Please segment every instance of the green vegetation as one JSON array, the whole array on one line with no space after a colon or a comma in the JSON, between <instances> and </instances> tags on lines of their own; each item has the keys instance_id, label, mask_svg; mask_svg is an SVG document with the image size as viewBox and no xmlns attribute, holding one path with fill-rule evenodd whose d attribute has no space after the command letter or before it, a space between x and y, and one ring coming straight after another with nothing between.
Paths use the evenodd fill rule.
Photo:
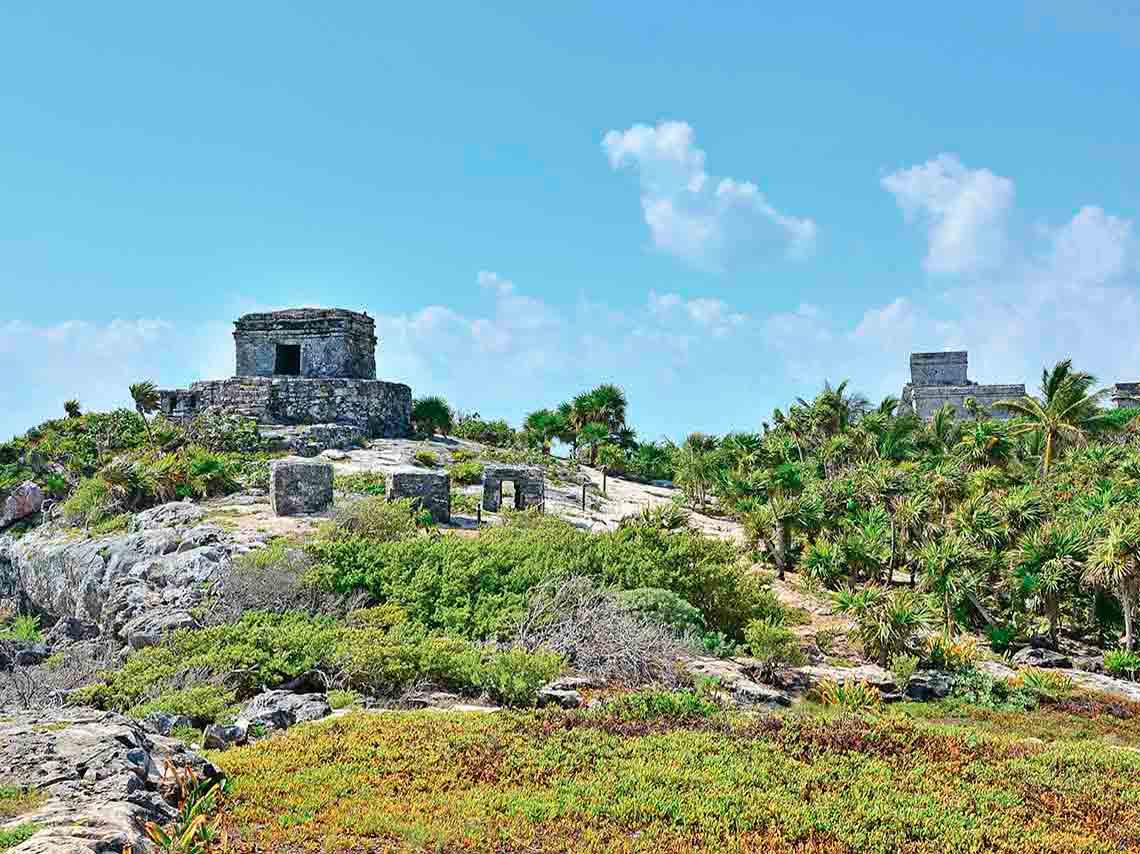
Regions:
<instances>
[{"instance_id":1,"label":"green vegetation","mask_svg":"<svg viewBox=\"0 0 1140 854\"><path fill-rule=\"evenodd\" d=\"M773 600L760 578L749 571L734 545L687 530L671 531L644 523L594 535L542 514L524 513L471 539L452 536L407 538L392 542L359 538L321 539L307 546L316 564L311 577L324 588L344 593L362 588L380 602L394 602L406 610L410 618L430 630L475 640L505 634L524 607L529 591L542 581L557 575L590 577L609 587L628 590L650 587L671 591L699 610L709 628L739 639L748 621L765 615Z\"/></svg>"},{"instance_id":2,"label":"green vegetation","mask_svg":"<svg viewBox=\"0 0 1140 854\"><path fill-rule=\"evenodd\" d=\"M414 460L421 465L432 468L437 467L440 463L440 457L434 452L427 449L419 449L413 455Z\"/></svg>"},{"instance_id":3,"label":"green vegetation","mask_svg":"<svg viewBox=\"0 0 1140 854\"><path fill-rule=\"evenodd\" d=\"M1013 714L955 703L897 704L870 718L858 714L736 718L721 712L699 693L641 692L584 712L506 713L493 716L359 713L213 756L230 778L229 794L221 803L221 825L234 852L301 849L317 840L332 850L611 851L618 840L623 851L858 851L1115 852L1140 847L1140 804L1133 795L1140 762L1135 753L1089 742L1089 735L1105 733L1124 743L1140 744L1139 720L1098 713L1095 705L1069 711L1051 707ZM844 710L858 711L857 688L847 688Z\"/></svg>"},{"instance_id":4,"label":"green vegetation","mask_svg":"<svg viewBox=\"0 0 1140 854\"><path fill-rule=\"evenodd\" d=\"M533 704L536 691L562 668L560 657L547 653L529 653L516 649L501 650L470 641L431 636L403 616L398 609L388 608L383 613L347 620L293 613L247 613L234 624L175 632L165 643L135 651L120 670L106 672L100 681L75 693L74 700L140 717L159 711L185 715L199 724L228 719L236 710L235 704L256 694L263 685L277 685L314 670L342 675L348 689L376 696L393 696L424 680L447 689L475 695L485 690L495 701L517 705ZM187 674L193 674L193 684L186 685Z\"/></svg>"},{"instance_id":5,"label":"green vegetation","mask_svg":"<svg viewBox=\"0 0 1140 854\"><path fill-rule=\"evenodd\" d=\"M438 433L446 437L452 430L454 418L454 414L451 408L443 398L438 396L430 396L416 399L413 403L411 417L414 429L419 433L433 436Z\"/></svg>"},{"instance_id":6,"label":"green vegetation","mask_svg":"<svg viewBox=\"0 0 1140 854\"><path fill-rule=\"evenodd\" d=\"M39 830L39 825L30 822L16 825L7 829L0 829L0 851L5 851L16 846L29 839Z\"/></svg>"},{"instance_id":7,"label":"green vegetation","mask_svg":"<svg viewBox=\"0 0 1140 854\"><path fill-rule=\"evenodd\" d=\"M35 615L15 615L7 624L0 623L0 639L7 638L35 643L43 639L40 627L40 618Z\"/></svg>"},{"instance_id":8,"label":"green vegetation","mask_svg":"<svg viewBox=\"0 0 1140 854\"><path fill-rule=\"evenodd\" d=\"M342 492L367 495L382 496L386 495L387 482L385 476L379 472L357 472L344 475L335 475L334 480L334 489Z\"/></svg>"},{"instance_id":9,"label":"green vegetation","mask_svg":"<svg viewBox=\"0 0 1140 854\"><path fill-rule=\"evenodd\" d=\"M451 480L454 483L465 485L469 485L481 483L484 469L483 464L473 460L454 462L449 469Z\"/></svg>"}]
</instances>

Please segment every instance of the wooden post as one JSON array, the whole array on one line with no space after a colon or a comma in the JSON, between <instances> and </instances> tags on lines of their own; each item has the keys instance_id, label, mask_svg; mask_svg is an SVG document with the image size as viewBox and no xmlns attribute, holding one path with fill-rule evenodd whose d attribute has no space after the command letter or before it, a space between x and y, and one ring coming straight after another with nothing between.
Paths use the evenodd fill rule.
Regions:
<instances>
[{"instance_id":1,"label":"wooden post","mask_svg":"<svg viewBox=\"0 0 1140 854\"><path fill-rule=\"evenodd\" d=\"M585 482L583 482L582 487L582 496L581 503L583 512L586 510L586 492L587 486Z\"/></svg>"},{"instance_id":2,"label":"wooden post","mask_svg":"<svg viewBox=\"0 0 1140 854\"><path fill-rule=\"evenodd\" d=\"M481 524L482 518L481 520L482 508L482 501L481 498L477 506L477 524Z\"/></svg>"}]
</instances>

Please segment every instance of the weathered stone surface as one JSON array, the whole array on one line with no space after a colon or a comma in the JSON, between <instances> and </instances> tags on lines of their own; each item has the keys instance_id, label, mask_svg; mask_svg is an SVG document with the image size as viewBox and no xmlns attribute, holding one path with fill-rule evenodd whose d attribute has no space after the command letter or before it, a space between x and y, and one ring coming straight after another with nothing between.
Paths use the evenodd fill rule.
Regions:
<instances>
[{"instance_id":1,"label":"weathered stone surface","mask_svg":"<svg viewBox=\"0 0 1140 854\"><path fill-rule=\"evenodd\" d=\"M928 420L944 404L950 404L959 418L968 416L965 406L966 399L972 398L985 407L991 407L999 400L1025 396L1025 384L982 385L967 379L968 356L966 351L912 353L910 358L911 382L904 386L900 399L900 410L910 412ZM1003 409L990 409L990 416L1006 419L1010 414Z\"/></svg>"},{"instance_id":2,"label":"weathered stone surface","mask_svg":"<svg viewBox=\"0 0 1140 854\"><path fill-rule=\"evenodd\" d=\"M908 683L904 692L907 697L920 701L928 701L943 698L950 695L952 688L952 679L947 674L936 671L916 671Z\"/></svg>"},{"instance_id":3,"label":"weathered stone surface","mask_svg":"<svg viewBox=\"0 0 1140 854\"><path fill-rule=\"evenodd\" d=\"M595 677L586 675L566 675L558 678L547 684L545 688L558 691L579 691L590 688L601 688L604 684L601 680Z\"/></svg>"},{"instance_id":4,"label":"weathered stone surface","mask_svg":"<svg viewBox=\"0 0 1140 854\"><path fill-rule=\"evenodd\" d=\"M172 780L164 777L171 768L186 768L210 778L218 778L218 770L177 741L147 734L140 725L120 715L79 708L68 708L37 712L6 711L0 722L0 784L39 790L48 797L42 805L8 823L34 822L42 828L29 840L11 850L11 854L75 854L120 851L129 846L137 854L155 851L144 833L144 821L166 824L178 814L175 806L162 797Z\"/></svg>"},{"instance_id":5,"label":"weathered stone surface","mask_svg":"<svg viewBox=\"0 0 1140 854\"><path fill-rule=\"evenodd\" d=\"M733 683L730 690L731 696L735 705L747 708L756 708L760 707L771 708L785 707L791 705L791 697L782 690L746 679L740 679Z\"/></svg>"},{"instance_id":6,"label":"weathered stone surface","mask_svg":"<svg viewBox=\"0 0 1140 854\"><path fill-rule=\"evenodd\" d=\"M330 507L333 501L333 466L328 462L295 458L273 460L270 465L270 502L275 515L288 516L322 512Z\"/></svg>"},{"instance_id":7,"label":"weathered stone surface","mask_svg":"<svg viewBox=\"0 0 1140 854\"><path fill-rule=\"evenodd\" d=\"M340 453L346 449L360 447L367 436L367 430L359 424L333 424L296 425L269 427L263 430L262 434L268 445L275 450L285 451L304 457L324 456L328 459L333 459L327 454Z\"/></svg>"},{"instance_id":8,"label":"weathered stone surface","mask_svg":"<svg viewBox=\"0 0 1140 854\"><path fill-rule=\"evenodd\" d=\"M445 472L432 471L420 469L410 466L403 466L390 473L388 495L389 501L410 498L418 506L430 511L434 521L441 524L450 523L451 506L450 476Z\"/></svg>"},{"instance_id":9,"label":"weathered stone surface","mask_svg":"<svg viewBox=\"0 0 1140 854\"><path fill-rule=\"evenodd\" d=\"M502 482L507 481L514 483L514 509L540 508L544 505L545 495L545 483L544 472L540 467L534 466L499 464L488 464L484 466L482 507L489 512L499 512L502 500Z\"/></svg>"},{"instance_id":10,"label":"weathered stone surface","mask_svg":"<svg viewBox=\"0 0 1140 854\"><path fill-rule=\"evenodd\" d=\"M1046 668L1072 668L1072 660L1064 654L1049 649L1034 647L1027 647L1020 650L1012 656L1012 663L1020 667L1028 666Z\"/></svg>"},{"instance_id":11,"label":"weathered stone surface","mask_svg":"<svg viewBox=\"0 0 1140 854\"><path fill-rule=\"evenodd\" d=\"M71 616L65 616L57 621L46 634L45 642L51 649L56 650L69 646L76 643L93 639L99 636L99 627L91 621L81 620Z\"/></svg>"},{"instance_id":12,"label":"weathered stone surface","mask_svg":"<svg viewBox=\"0 0 1140 854\"><path fill-rule=\"evenodd\" d=\"M40 511L44 498L44 494L41 488L35 483L31 481L25 481L10 492L0 504L0 529L30 516Z\"/></svg>"},{"instance_id":13,"label":"weathered stone surface","mask_svg":"<svg viewBox=\"0 0 1140 854\"><path fill-rule=\"evenodd\" d=\"M205 749L223 750L229 747L246 743L248 734L246 725L242 723L237 723L232 725L218 724L212 724L206 727L203 733L203 740L202 744Z\"/></svg>"},{"instance_id":14,"label":"weathered stone surface","mask_svg":"<svg viewBox=\"0 0 1140 854\"><path fill-rule=\"evenodd\" d=\"M183 538L201 518L201 509L191 504L175 503L148 510L132 519L133 532L78 540L39 527L20 539L0 535L0 595L19 596L35 610L62 621L70 618L88 627L80 631L89 635L93 625L105 636L125 641L133 634L137 644L174 625L186 625L189 614L202 599L209 582L231 559L232 547L223 541L200 546ZM62 642L53 636L53 645Z\"/></svg>"},{"instance_id":15,"label":"weathered stone surface","mask_svg":"<svg viewBox=\"0 0 1140 854\"><path fill-rule=\"evenodd\" d=\"M140 722L141 726L149 732L160 736L170 736L174 730L181 728L188 728L193 726L193 722L187 716L157 712L149 715Z\"/></svg>"},{"instance_id":16,"label":"weathered stone surface","mask_svg":"<svg viewBox=\"0 0 1140 854\"><path fill-rule=\"evenodd\" d=\"M572 709L580 707L583 701L582 695L577 690L561 690L544 687L537 692L537 704L541 707L556 706L567 709Z\"/></svg>"},{"instance_id":17,"label":"weathered stone surface","mask_svg":"<svg viewBox=\"0 0 1140 854\"><path fill-rule=\"evenodd\" d=\"M256 726L263 726L267 731L284 730L297 724L319 719L328 716L331 711L326 695L320 693L298 694L280 690L271 690L259 694L243 706L238 716L238 722L250 729Z\"/></svg>"},{"instance_id":18,"label":"weathered stone surface","mask_svg":"<svg viewBox=\"0 0 1140 854\"><path fill-rule=\"evenodd\" d=\"M376 375L375 348L377 343L373 319L366 314L341 309L299 308L266 313L247 314L235 321L236 376L269 377L287 372L281 358L284 354L280 347L297 347L296 375L311 378L343 378L374 379Z\"/></svg>"},{"instance_id":19,"label":"weathered stone surface","mask_svg":"<svg viewBox=\"0 0 1140 854\"><path fill-rule=\"evenodd\" d=\"M809 665L795 668L791 671L795 684L806 689L813 688L821 682L829 679L841 684L849 682L866 682L876 687L884 694L894 693L897 688L893 675L877 665L867 664L848 668L823 665Z\"/></svg>"}]
</instances>

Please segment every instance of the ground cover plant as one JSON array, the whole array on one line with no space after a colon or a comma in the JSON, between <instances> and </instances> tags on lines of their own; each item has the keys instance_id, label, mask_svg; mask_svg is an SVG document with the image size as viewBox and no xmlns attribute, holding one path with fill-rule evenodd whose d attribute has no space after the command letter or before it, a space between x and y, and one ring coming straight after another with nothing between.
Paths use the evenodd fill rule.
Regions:
<instances>
[{"instance_id":1,"label":"ground cover plant","mask_svg":"<svg viewBox=\"0 0 1140 854\"><path fill-rule=\"evenodd\" d=\"M230 777L229 793L221 803L221 826L232 851L301 849L317 840L335 850L607 851L1100 852L1140 850L1140 805L1134 787L1140 760L1133 752L1069 738L1055 716L1035 724L1052 727L1051 744L1012 733L974 729L962 714L952 723L908 717L905 711L861 717L845 713L739 718L727 715L695 693L634 695L607 709L484 716L361 713L289 734L270 743L232 750L214 757Z\"/></svg>"}]
</instances>

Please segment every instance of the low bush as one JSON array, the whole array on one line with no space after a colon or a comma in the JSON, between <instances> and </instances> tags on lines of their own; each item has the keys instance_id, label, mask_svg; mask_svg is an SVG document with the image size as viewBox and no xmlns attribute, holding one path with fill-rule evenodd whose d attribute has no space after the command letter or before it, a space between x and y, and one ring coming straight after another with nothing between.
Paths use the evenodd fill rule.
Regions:
<instances>
[{"instance_id":1,"label":"low bush","mask_svg":"<svg viewBox=\"0 0 1140 854\"><path fill-rule=\"evenodd\" d=\"M506 447L516 443L516 433L505 420L486 421L476 416L460 418L453 428L453 435L459 438L499 447Z\"/></svg>"},{"instance_id":2,"label":"low bush","mask_svg":"<svg viewBox=\"0 0 1140 854\"><path fill-rule=\"evenodd\" d=\"M906 655L897 655L891 662L891 673L894 678L899 691L905 692L920 662L918 656Z\"/></svg>"},{"instance_id":3,"label":"low bush","mask_svg":"<svg viewBox=\"0 0 1140 854\"><path fill-rule=\"evenodd\" d=\"M1073 694L1076 689L1072 678L1065 674L1041 668L1027 668L1019 674L1016 685L1039 697L1050 699L1060 699L1065 698Z\"/></svg>"},{"instance_id":4,"label":"low bush","mask_svg":"<svg viewBox=\"0 0 1140 854\"><path fill-rule=\"evenodd\" d=\"M513 643L530 651L548 650L561 654L576 671L596 677L603 682L634 686L651 683L673 686L683 680L676 663L686 649L674 629L628 607L617 595L597 588L592 579L584 577L555 577L537 586L530 595L527 607L514 633Z\"/></svg>"},{"instance_id":5,"label":"low bush","mask_svg":"<svg viewBox=\"0 0 1140 854\"><path fill-rule=\"evenodd\" d=\"M631 611L648 616L677 631L680 635L693 634L702 635L705 630L705 620L700 611L684 599L671 591L658 588L639 588L621 592L619 599Z\"/></svg>"},{"instance_id":6,"label":"low bush","mask_svg":"<svg viewBox=\"0 0 1140 854\"><path fill-rule=\"evenodd\" d=\"M476 461L472 461L459 462L455 463L450 467L449 472L452 482L465 485L477 484L482 482L484 468L482 464Z\"/></svg>"},{"instance_id":7,"label":"low bush","mask_svg":"<svg viewBox=\"0 0 1140 854\"><path fill-rule=\"evenodd\" d=\"M411 617L432 631L478 639L507 633L523 611L530 589L555 576L588 576L604 587L631 589L650 587L669 590L701 611L709 629L739 639L747 621L771 614L778 605L760 578L751 573L732 544L696 533L635 526L598 534L586 532L543 514L513 514L507 524L486 530L478 538L442 537L403 538L393 542L326 538L308 545L317 565L312 576L327 588L343 592L363 588L379 601L394 601L406 609Z\"/></svg>"},{"instance_id":8,"label":"low bush","mask_svg":"<svg viewBox=\"0 0 1140 854\"><path fill-rule=\"evenodd\" d=\"M0 625L0 639L11 639L34 643L42 641L42 633L40 629L40 618L35 615L24 614L13 617L6 625Z\"/></svg>"},{"instance_id":9,"label":"low bush","mask_svg":"<svg viewBox=\"0 0 1140 854\"><path fill-rule=\"evenodd\" d=\"M358 539L375 542L392 542L414 537L417 532L415 511L411 499L390 501L378 495L360 499L337 509L333 519L321 527L321 540L334 542Z\"/></svg>"},{"instance_id":10,"label":"low bush","mask_svg":"<svg viewBox=\"0 0 1140 854\"><path fill-rule=\"evenodd\" d=\"M478 456L473 450L466 448L460 448L452 452L451 457L453 463L459 463L477 460Z\"/></svg>"},{"instance_id":11,"label":"low bush","mask_svg":"<svg viewBox=\"0 0 1140 854\"><path fill-rule=\"evenodd\" d=\"M954 673L974 668L981 656L976 640L968 635L954 638L944 633L938 633L931 636L928 642L927 656L930 666L936 669Z\"/></svg>"},{"instance_id":12,"label":"low bush","mask_svg":"<svg viewBox=\"0 0 1140 854\"><path fill-rule=\"evenodd\" d=\"M1112 675L1118 678L1137 680L1140 673L1140 652L1121 650L1114 650L1106 653L1104 657L1104 667Z\"/></svg>"},{"instance_id":13,"label":"low bush","mask_svg":"<svg viewBox=\"0 0 1140 854\"><path fill-rule=\"evenodd\" d=\"M723 711L709 692L697 690L668 691L654 688L647 688L642 690L620 694L586 713L593 717L629 722L667 721L674 724L689 721L704 720L718 715Z\"/></svg>"},{"instance_id":14,"label":"low bush","mask_svg":"<svg viewBox=\"0 0 1140 854\"><path fill-rule=\"evenodd\" d=\"M385 496L387 483L385 476L379 472L356 472L351 474L337 475L334 479L334 489L341 492L379 496Z\"/></svg>"},{"instance_id":15,"label":"low bush","mask_svg":"<svg viewBox=\"0 0 1140 854\"><path fill-rule=\"evenodd\" d=\"M265 443L260 434L257 420L236 413L210 408L195 416L186 427L185 436L188 442L214 452L247 453L256 453L264 450Z\"/></svg>"},{"instance_id":16,"label":"low bush","mask_svg":"<svg viewBox=\"0 0 1140 854\"><path fill-rule=\"evenodd\" d=\"M387 611L389 625L383 626L378 608L346 621L291 612L283 614L247 613L235 624L175 632L164 643L134 652L120 669L103 672L100 681L72 693L72 700L140 716L156 710L188 715L196 724L226 719L233 706L265 687L273 687L313 671L323 673L337 687L376 696L396 696L410 686L425 682L465 693L485 692L506 705L532 705L535 691L561 669L561 657L547 651L501 650L462 640L427 636L421 628L403 621L395 611Z\"/></svg>"},{"instance_id":17,"label":"low bush","mask_svg":"<svg viewBox=\"0 0 1140 854\"><path fill-rule=\"evenodd\" d=\"M845 712L859 714L879 711L882 705L881 693L875 686L865 681L851 680L840 682L830 679L824 679L816 686L812 693L812 698L822 705L837 708Z\"/></svg>"},{"instance_id":18,"label":"low bush","mask_svg":"<svg viewBox=\"0 0 1140 854\"><path fill-rule=\"evenodd\" d=\"M424 449L416 451L413 455L414 460L421 465L433 468L438 466L440 462L439 456L435 452Z\"/></svg>"},{"instance_id":19,"label":"low bush","mask_svg":"<svg viewBox=\"0 0 1140 854\"><path fill-rule=\"evenodd\" d=\"M797 637L789 628L766 619L750 621L744 632L745 644L753 657L760 661L760 676L766 681L771 681L782 668L802 665L806 660Z\"/></svg>"},{"instance_id":20,"label":"low bush","mask_svg":"<svg viewBox=\"0 0 1140 854\"><path fill-rule=\"evenodd\" d=\"M466 514L476 514L481 501L481 496L475 494L467 493L457 490L452 490L451 495L451 508L453 513Z\"/></svg>"}]
</instances>

